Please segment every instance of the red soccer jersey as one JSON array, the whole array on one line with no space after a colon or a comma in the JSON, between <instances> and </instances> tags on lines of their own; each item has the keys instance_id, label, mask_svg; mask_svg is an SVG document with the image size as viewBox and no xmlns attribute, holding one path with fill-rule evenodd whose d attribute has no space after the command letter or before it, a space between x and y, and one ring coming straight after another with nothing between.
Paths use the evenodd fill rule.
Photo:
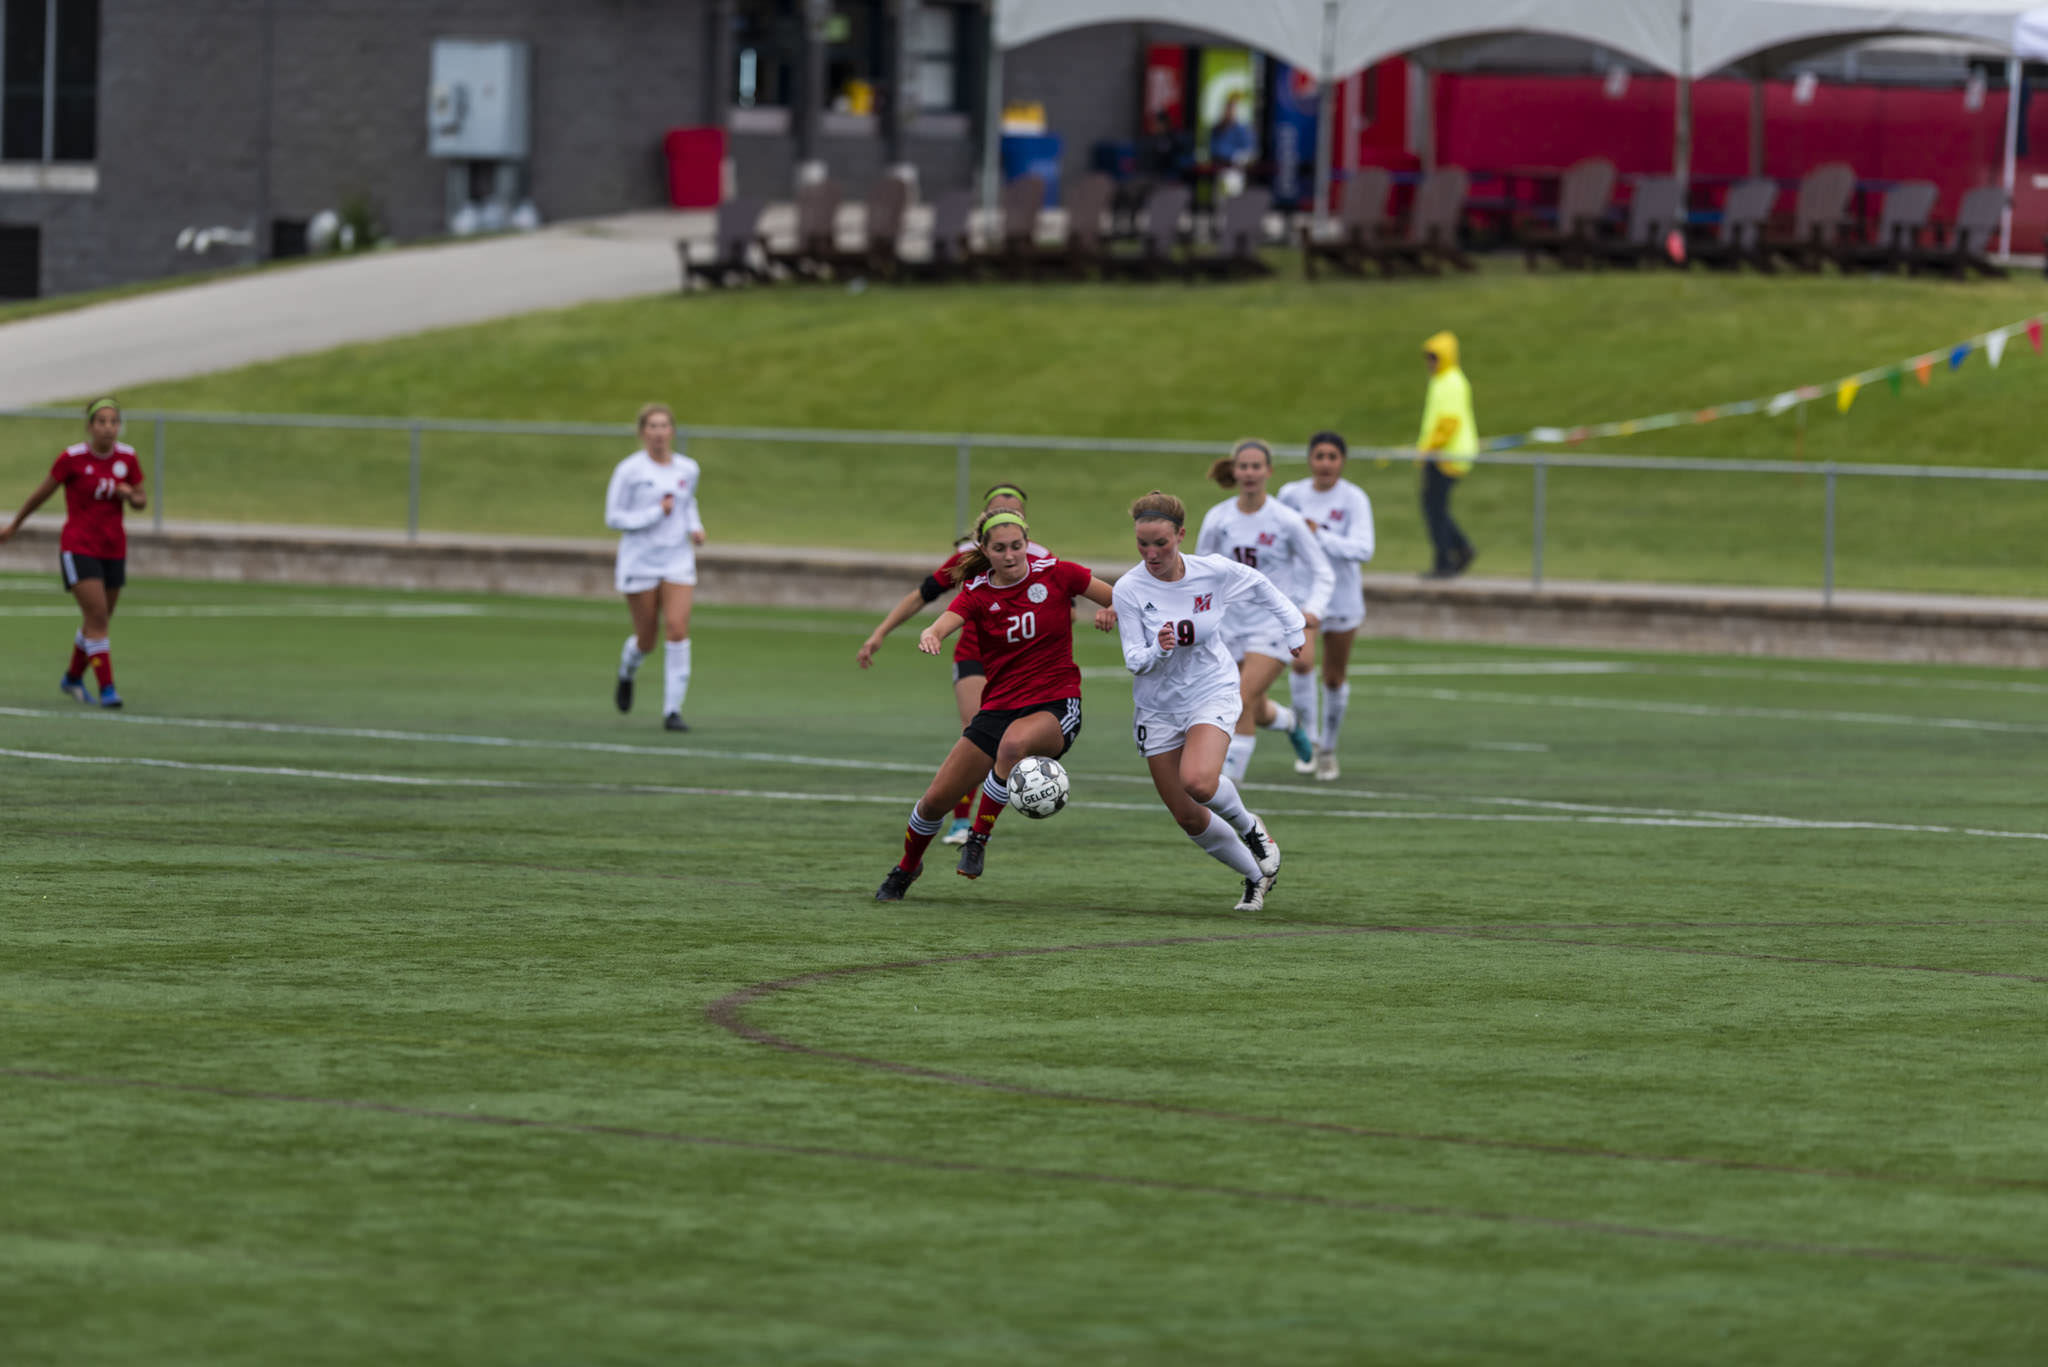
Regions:
<instances>
[{"instance_id":1,"label":"red soccer jersey","mask_svg":"<svg viewBox=\"0 0 2048 1367\"><path fill-rule=\"evenodd\" d=\"M981 706L986 709L1009 709L1080 696L1080 675L1072 656L1073 599L1082 595L1094 578L1089 568L1049 557L1029 559L1026 576L1016 584L995 587L986 573L970 581L947 609L961 616L978 637L987 683Z\"/></svg>"},{"instance_id":2,"label":"red soccer jersey","mask_svg":"<svg viewBox=\"0 0 2048 1367\"><path fill-rule=\"evenodd\" d=\"M95 453L88 443L81 442L65 449L55 460L49 475L65 489L67 517L60 536L60 550L105 559L125 559L124 500L115 490L118 484L141 486L144 476L134 448L119 442L104 456Z\"/></svg>"},{"instance_id":3,"label":"red soccer jersey","mask_svg":"<svg viewBox=\"0 0 2048 1367\"><path fill-rule=\"evenodd\" d=\"M940 585L953 586L958 583L958 569L961 562L974 543L970 540L961 543L954 553L932 572L931 580ZM981 660L981 648L974 625L969 621L958 633L953 657L956 662ZM1027 543L1027 549L1033 557L1048 557L1052 554L1033 540ZM937 589L927 588L927 603L937 596Z\"/></svg>"}]
</instances>

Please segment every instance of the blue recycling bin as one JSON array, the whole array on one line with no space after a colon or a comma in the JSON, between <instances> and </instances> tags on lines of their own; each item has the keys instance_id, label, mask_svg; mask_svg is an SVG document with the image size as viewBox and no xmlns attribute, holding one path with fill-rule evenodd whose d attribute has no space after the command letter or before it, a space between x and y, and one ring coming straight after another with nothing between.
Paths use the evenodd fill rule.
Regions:
<instances>
[{"instance_id":1,"label":"blue recycling bin","mask_svg":"<svg viewBox=\"0 0 2048 1367\"><path fill-rule=\"evenodd\" d=\"M1003 177L1006 183L1028 174L1037 174L1045 183L1045 207L1058 205L1059 195L1062 141L1058 134L1027 135L1007 134L1001 138L1000 154Z\"/></svg>"}]
</instances>

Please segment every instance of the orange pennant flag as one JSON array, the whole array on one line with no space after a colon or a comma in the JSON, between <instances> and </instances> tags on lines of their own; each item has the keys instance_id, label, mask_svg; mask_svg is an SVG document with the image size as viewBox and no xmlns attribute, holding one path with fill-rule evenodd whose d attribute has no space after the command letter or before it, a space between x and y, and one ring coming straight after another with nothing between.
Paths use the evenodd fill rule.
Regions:
<instances>
[{"instance_id":1,"label":"orange pennant flag","mask_svg":"<svg viewBox=\"0 0 2048 1367\"><path fill-rule=\"evenodd\" d=\"M1916 377L1921 385L1926 386L1931 382L1932 361L1928 358L1922 357L1915 364L1914 368Z\"/></svg>"}]
</instances>

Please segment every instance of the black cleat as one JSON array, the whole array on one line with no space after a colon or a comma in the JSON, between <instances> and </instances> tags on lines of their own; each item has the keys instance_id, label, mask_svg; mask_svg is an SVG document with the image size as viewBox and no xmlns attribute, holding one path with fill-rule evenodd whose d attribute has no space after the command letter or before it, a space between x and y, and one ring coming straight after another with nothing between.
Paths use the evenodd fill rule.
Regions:
<instances>
[{"instance_id":1,"label":"black cleat","mask_svg":"<svg viewBox=\"0 0 2048 1367\"><path fill-rule=\"evenodd\" d=\"M989 836L979 833L971 833L962 847L956 871L961 876L971 879L978 879L984 871L985 852Z\"/></svg>"},{"instance_id":2,"label":"black cleat","mask_svg":"<svg viewBox=\"0 0 2048 1367\"><path fill-rule=\"evenodd\" d=\"M682 719L679 713L670 713L665 716L663 722L663 729L672 732L687 732L692 728Z\"/></svg>"},{"instance_id":3,"label":"black cleat","mask_svg":"<svg viewBox=\"0 0 2048 1367\"><path fill-rule=\"evenodd\" d=\"M634 690L634 680L630 677L622 676L617 679L614 697L616 708L622 713L630 712L632 706Z\"/></svg>"},{"instance_id":4,"label":"black cleat","mask_svg":"<svg viewBox=\"0 0 2048 1367\"><path fill-rule=\"evenodd\" d=\"M901 901L908 888L922 873L922 865L915 869L906 870L899 865L891 869L874 895L874 900L880 902Z\"/></svg>"}]
</instances>

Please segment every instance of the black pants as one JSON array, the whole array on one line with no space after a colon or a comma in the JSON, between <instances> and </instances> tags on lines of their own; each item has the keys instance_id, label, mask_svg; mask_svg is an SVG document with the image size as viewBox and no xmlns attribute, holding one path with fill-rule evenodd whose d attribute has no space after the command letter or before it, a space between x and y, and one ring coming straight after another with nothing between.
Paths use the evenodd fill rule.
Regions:
<instances>
[{"instance_id":1,"label":"black pants","mask_svg":"<svg viewBox=\"0 0 2048 1367\"><path fill-rule=\"evenodd\" d=\"M1452 494L1460 481L1446 474L1435 461L1424 463L1422 480L1421 501L1424 519L1434 548L1434 569L1438 571L1454 570L1472 554L1472 545L1451 516L1449 505Z\"/></svg>"}]
</instances>

